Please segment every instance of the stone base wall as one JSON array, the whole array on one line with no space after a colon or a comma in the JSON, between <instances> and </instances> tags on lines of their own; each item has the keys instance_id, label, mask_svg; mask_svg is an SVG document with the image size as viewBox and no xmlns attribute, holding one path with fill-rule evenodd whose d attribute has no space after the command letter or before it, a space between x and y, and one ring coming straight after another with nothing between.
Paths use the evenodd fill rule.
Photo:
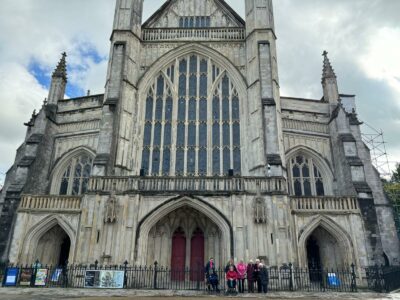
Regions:
<instances>
[{"instance_id":1,"label":"stone base wall","mask_svg":"<svg viewBox=\"0 0 400 300\"><path fill-rule=\"evenodd\" d=\"M110 195L90 194L83 197L80 210L51 208L45 209L19 209L9 260L15 263L33 263L37 258L36 248L42 236L50 231L57 225L65 231L71 240L70 263L89 264L97 260L101 264L122 264L125 260L132 264L151 265L157 260L160 265L169 266L171 259L172 238L175 231L179 229L183 231L187 240L186 257L186 266L190 268L190 240L195 229L200 229L204 236L204 261L210 256L215 257L217 265L223 266L230 257L247 261L260 257L270 266L279 266L290 262L301 267L308 267L307 254L307 240L312 235L319 239L322 259L331 255L335 248L336 267L346 267L353 263L359 266L367 266L369 261L361 215L356 207L351 211L327 210L318 212L314 210L304 211L293 209L292 199L286 196L272 195L248 195L190 196L168 195ZM328 238L318 238L324 235ZM324 267L329 263L323 262Z\"/></svg>"}]
</instances>

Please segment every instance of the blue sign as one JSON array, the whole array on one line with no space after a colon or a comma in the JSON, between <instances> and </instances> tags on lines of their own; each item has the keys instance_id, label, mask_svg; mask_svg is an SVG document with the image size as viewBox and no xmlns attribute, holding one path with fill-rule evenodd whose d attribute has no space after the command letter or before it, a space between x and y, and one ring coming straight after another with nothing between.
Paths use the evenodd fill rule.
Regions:
<instances>
[{"instance_id":1,"label":"blue sign","mask_svg":"<svg viewBox=\"0 0 400 300\"><path fill-rule=\"evenodd\" d=\"M4 283L4 286L16 286L17 284L18 276L19 272L19 268L7 268L6 271Z\"/></svg>"},{"instance_id":2,"label":"blue sign","mask_svg":"<svg viewBox=\"0 0 400 300\"><path fill-rule=\"evenodd\" d=\"M340 286L340 281L337 277L336 273L328 273L328 285L331 286L335 287Z\"/></svg>"}]
</instances>

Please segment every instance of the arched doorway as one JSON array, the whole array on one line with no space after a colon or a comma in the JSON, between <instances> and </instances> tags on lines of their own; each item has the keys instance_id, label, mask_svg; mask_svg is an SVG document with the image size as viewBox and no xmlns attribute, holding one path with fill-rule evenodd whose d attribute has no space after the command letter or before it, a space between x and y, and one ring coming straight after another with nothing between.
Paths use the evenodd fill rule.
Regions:
<instances>
[{"instance_id":1,"label":"arched doorway","mask_svg":"<svg viewBox=\"0 0 400 300\"><path fill-rule=\"evenodd\" d=\"M183 281L185 277L185 270L186 248L186 239L185 234L182 229L183 228L178 228L174 233L172 239L171 262L171 279L178 281Z\"/></svg>"},{"instance_id":2,"label":"arched doorway","mask_svg":"<svg viewBox=\"0 0 400 300\"><path fill-rule=\"evenodd\" d=\"M214 257L217 266L225 260L225 252L227 247L224 243L220 228L207 216L201 212L189 206L184 206L176 209L163 217L153 225L148 235L146 259L146 264L150 265L157 261L159 266L175 268L183 263L177 261L177 252L181 258L185 254L184 264L185 268L194 270L203 268L206 261L206 257ZM197 280L197 271L190 274L191 279ZM182 248L185 242L185 249Z\"/></svg>"},{"instance_id":3,"label":"arched doorway","mask_svg":"<svg viewBox=\"0 0 400 300\"><path fill-rule=\"evenodd\" d=\"M34 260L38 260L43 265L62 266L67 263L70 252L71 245L71 241L68 235L59 225L55 225L49 230L44 234L42 235L38 241L35 252Z\"/></svg>"},{"instance_id":4,"label":"arched doorway","mask_svg":"<svg viewBox=\"0 0 400 300\"><path fill-rule=\"evenodd\" d=\"M311 234L306 241L307 263L310 270L333 269L337 269L342 268L344 264L342 252L339 242L326 230L322 226L318 226ZM316 277L315 280L320 279Z\"/></svg>"},{"instance_id":5,"label":"arched doorway","mask_svg":"<svg viewBox=\"0 0 400 300\"><path fill-rule=\"evenodd\" d=\"M190 269L191 270L190 279L194 281L196 281L200 280L204 277L203 273L203 266L205 258L204 255L204 235L203 231L199 228L198 228L192 233L191 244Z\"/></svg>"}]
</instances>

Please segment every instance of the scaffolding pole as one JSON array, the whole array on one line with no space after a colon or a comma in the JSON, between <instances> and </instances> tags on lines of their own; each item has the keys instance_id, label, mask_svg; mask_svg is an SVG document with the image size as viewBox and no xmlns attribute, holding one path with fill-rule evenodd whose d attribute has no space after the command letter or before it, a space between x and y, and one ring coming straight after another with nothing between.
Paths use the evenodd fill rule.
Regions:
<instances>
[{"instance_id":1,"label":"scaffolding pole","mask_svg":"<svg viewBox=\"0 0 400 300\"><path fill-rule=\"evenodd\" d=\"M387 179L391 177L391 172L386 147L386 143L384 139L384 134L382 129L378 130L364 122L364 127L365 131L363 130L362 134L362 138L367 147L369 148L371 156L371 161L374 166L378 171L382 177Z\"/></svg>"}]
</instances>

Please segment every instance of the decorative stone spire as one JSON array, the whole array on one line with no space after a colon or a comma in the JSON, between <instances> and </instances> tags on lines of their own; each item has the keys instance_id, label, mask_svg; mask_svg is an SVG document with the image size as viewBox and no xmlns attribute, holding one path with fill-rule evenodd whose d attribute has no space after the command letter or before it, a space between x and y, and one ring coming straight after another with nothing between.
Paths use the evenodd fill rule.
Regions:
<instances>
[{"instance_id":1,"label":"decorative stone spire","mask_svg":"<svg viewBox=\"0 0 400 300\"><path fill-rule=\"evenodd\" d=\"M63 51L62 56L57 66L52 75L53 78L58 77L64 79L66 82L67 80L67 72L66 59L67 55L65 51L64 53Z\"/></svg>"},{"instance_id":2,"label":"decorative stone spire","mask_svg":"<svg viewBox=\"0 0 400 300\"><path fill-rule=\"evenodd\" d=\"M323 68L322 81L324 81L324 79L333 78L337 78L333 68L328 57L328 52L326 51L323 52L324 59L323 64Z\"/></svg>"},{"instance_id":3,"label":"decorative stone spire","mask_svg":"<svg viewBox=\"0 0 400 300\"><path fill-rule=\"evenodd\" d=\"M328 102L335 106L338 105L339 101L339 92L336 75L328 57L328 52L324 51L322 55L324 56L323 65L322 82L324 97L324 102ZM332 109L334 109L333 106Z\"/></svg>"}]
</instances>

